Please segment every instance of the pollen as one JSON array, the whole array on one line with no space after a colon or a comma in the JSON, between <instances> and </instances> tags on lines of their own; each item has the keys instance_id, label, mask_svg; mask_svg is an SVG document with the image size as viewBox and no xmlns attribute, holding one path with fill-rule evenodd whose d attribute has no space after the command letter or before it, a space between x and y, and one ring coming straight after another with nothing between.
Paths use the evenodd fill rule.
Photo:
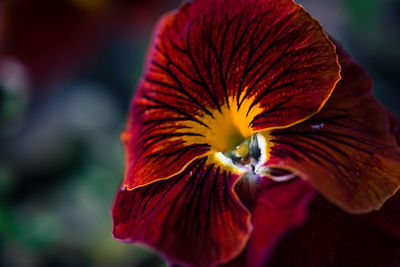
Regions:
<instances>
[{"instance_id":1,"label":"pollen","mask_svg":"<svg viewBox=\"0 0 400 267\"><path fill-rule=\"evenodd\" d=\"M265 154L264 150L266 149L265 142L262 141L263 137L261 134L257 133L239 145L238 144L237 148L231 151L223 153L217 153L218 156L215 158L219 160L219 163L228 168L232 171L238 171L242 173L240 174L248 173L248 177L257 178L257 169L262 163Z\"/></svg>"},{"instance_id":2,"label":"pollen","mask_svg":"<svg viewBox=\"0 0 400 267\"><path fill-rule=\"evenodd\" d=\"M249 148L247 144L245 143L243 143L236 147L236 148L235 152L237 157L244 158L246 158L248 156L249 152Z\"/></svg>"}]
</instances>

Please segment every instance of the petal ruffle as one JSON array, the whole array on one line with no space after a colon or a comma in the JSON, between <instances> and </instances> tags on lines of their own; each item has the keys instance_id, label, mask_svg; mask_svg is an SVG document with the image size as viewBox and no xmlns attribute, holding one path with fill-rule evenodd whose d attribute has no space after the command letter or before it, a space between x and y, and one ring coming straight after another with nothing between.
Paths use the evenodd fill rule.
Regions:
<instances>
[{"instance_id":1,"label":"petal ruffle","mask_svg":"<svg viewBox=\"0 0 400 267\"><path fill-rule=\"evenodd\" d=\"M377 267L396 266L400 266L400 256L399 252L400 246L400 194L396 194L384 204L381 210L364 215L351 215L344 212L329 203L321 197L317 197L310 206L308 218L306 224L290 233L279 245L273 253L268 265L268 267L272 267L276 266L283 267L296 266L300 267L311 266L373 266Z\"/></svg>"},{"instance_id":2,"label":"petal ruffle","mask_svg":"<svg viewBox=\"0 0 400 267\"><path fill-rule=\"evenodd\" d=\"M400 150L393 135L394 127L390 123L385 109L370 95L372 84L368 76L363 69L338 48L339 57L342 68L342 79L338 84L331 97L320 113L305 122L299 124L287 129L277 130L267 133L269 141L269 153L267 165L288 168L303 178L310 181L324 196L337 205L349 212L366 212L380 208L384 201L396 192L400 183Z\"/></svg>"},{"instance_id":3,"label":"petal ruffle","mask_svg":"<svg viewBox=\"0 0 400 267\"><path fill-rule=\"evenodd\" d=\"M282 237L285 234L290 230L303 224L307 215L308 204L314 195L315 190L309 183L298 178L282 183L274 182L268 179L262 179L259 197L252 216L253 231L248 246L246 256L247 262L247 266L263 266L270 254Z\"/></svg>"},{"instance_id":4,"label":"petal ruffle","mask_svg":"<svg viewBox=\"0 0 400 267\"><path fill-rule=\"evenodd\" d=\"M206 157L194 161L181 173L167 180L156 182L150 185L129 191L123 188L118 191L112 211L114 225L113 234L116 239L127 242L142 242L164 252L169 259L176 263L189 264L199 266L209 266L225 262L240 253L247 241L250 231L250 214L239 202L231 189L239 176L212 164Z\"/></svg>"},{"instance_id":5,"label":"petal ruffle","mask_svg":"<svg viewBox=\"0 0 400 267\"><path fill-rule=\"evenodd\" d=\"M220 152L228 151L244 138L249 138L253 132L268 128L284 127L305 119L320 110L340 77L335 49L318 22L291 0L236 1L218 1L211 3L206 0L198 0L191 4L186 3L174 14L166 15L159 24L148 57L147 67L133 102L130 119L124 137L128 161L124 185L131 189L173 176L198 157L215 151Z\"/></svg>"}]
</instances>

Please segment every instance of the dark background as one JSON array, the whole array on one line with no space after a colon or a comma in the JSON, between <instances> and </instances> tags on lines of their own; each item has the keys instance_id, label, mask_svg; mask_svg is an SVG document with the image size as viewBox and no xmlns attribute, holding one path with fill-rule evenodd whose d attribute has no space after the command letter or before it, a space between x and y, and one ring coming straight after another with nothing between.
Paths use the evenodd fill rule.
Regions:
<instances>
[{"instance_id":1,"label":"dark background","mask_svg":"<svg viewBox=\"0 0 400 267\"><path fill-rule=\"evenodd\" d=\"M142 64L153 26L160 15L179 6L180 0L154 0L138 1L108 0L6 0L0 2L0 266L161 266L165 265L156 255L136 246L126 245L111 239L111 221L109 212L115 192L123 176L123 155L118 136L124 125L131 96L142 69ZM364 65L375 81L374 95L396 114L400 114L400 0L304 0L299 2L323 25L328 33L341 42L351 55Z\"/></svg>"}]
</instances>

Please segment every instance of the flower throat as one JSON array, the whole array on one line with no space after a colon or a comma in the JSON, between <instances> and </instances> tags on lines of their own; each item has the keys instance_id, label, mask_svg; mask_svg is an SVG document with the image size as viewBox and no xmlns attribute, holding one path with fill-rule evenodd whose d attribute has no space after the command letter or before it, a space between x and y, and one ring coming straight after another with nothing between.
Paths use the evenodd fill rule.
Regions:
<instances>
[{"instance_id":1,"label":"flower throat","mask_svg":"<svg viewBox=\"0 0 400 267\"><path fill-rule=\"evenodd\" d=\"M223 153L217 153L217 156L223 164L230 165L234 168L242 171L246 177L253 180L257 180L262 177L268 178L278 182L283 182L295 178L295 174L285 169L269 167L264 165L267 159L267 143L264 136L260 133L256 133L246 140L241 143L233 150Z\"/></svg>"}]
</instances>

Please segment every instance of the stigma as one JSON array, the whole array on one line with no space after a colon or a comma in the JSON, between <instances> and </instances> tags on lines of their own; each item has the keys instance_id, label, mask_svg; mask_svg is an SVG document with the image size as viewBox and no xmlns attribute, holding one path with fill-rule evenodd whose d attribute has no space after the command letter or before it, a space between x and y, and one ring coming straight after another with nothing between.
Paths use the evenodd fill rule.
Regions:
<instances>
[{"instance_id":1,"label":"stigma","mask_svg":"<svg viewBox=\"0 0 400 267\"><path fill-rule=\"evenodd\" d=\"M227 165L232 169L241 173L248 179L254 180L258 180L261 178L266 178L271 179L277 182L284 182L296 177L295 174L288 170L266 166L268 145L264 136L260 133L255 133L248 139L237 145L235 149L224 153L220 152L216 155L219 160L222 164Z\"/></svg>"}]
</instances>

